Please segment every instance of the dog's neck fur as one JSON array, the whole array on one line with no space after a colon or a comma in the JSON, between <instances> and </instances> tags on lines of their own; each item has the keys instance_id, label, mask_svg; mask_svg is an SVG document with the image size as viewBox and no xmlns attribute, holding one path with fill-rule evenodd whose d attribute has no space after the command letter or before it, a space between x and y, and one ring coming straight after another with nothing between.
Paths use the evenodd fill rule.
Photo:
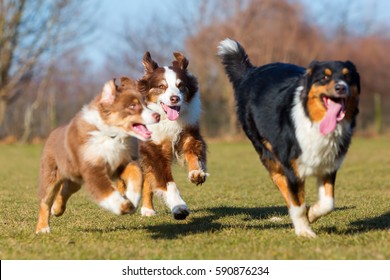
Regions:
<instances>
[{"instance_id":1,"label":"dog's neck fur","mask_svg":"<svg viewBox=\"0 0 390 280\"><path fill-rule=\"evenodd\" d=\"M97 108L93 106L85 106L82 110L81 115L81 119L96 128L87 131L87 138L83 147L83 156L85 160L95 164L101 160L107 163L112 171L116 170L122 162L137 159L139 156L138 140L118 128L108 125L104 123Z\"/></svg>"}]
</instances>

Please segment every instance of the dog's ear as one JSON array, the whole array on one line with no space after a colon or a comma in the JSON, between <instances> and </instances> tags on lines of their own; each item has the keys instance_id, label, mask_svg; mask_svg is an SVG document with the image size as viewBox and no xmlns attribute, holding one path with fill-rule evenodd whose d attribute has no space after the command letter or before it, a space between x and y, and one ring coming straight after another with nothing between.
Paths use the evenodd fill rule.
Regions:
<instances>
[{"instance_id":1,"label":"dog's ear","mask_svg":"<svg viewBox=\"0 0 390 280\"><path fill-rule=\"evenodd\" d=\"M349 70L351 74L352 81L352 84L356 85L359 94L360 92L360 76L355 65L350 61L345 61L344 63L345 65Z\"/></svg>"},{"instance_id":2,"label":"dog's ear","mask_svg":"<svg viewBox=\"0 0 390 280\"><path fill-rule=\"evenodd\" d=\"M315 69L318 65L318 61L312 61L306 69L304 76L304 85L303 83L304 88L304 92L308 93L308 92L310 89L313 77L313 74Z\"/></svg>"},{"instance_id":3,"label":"dog's ear","mask_svg":"<svg viewBox=\"0 0 390 280\"><path fill-rule=\"evenodd\" d=\"M172 62L173 66L176 66L183 70L186 70L188 66L189 62L188 60L182 53L178 52L174 52L173 54L176 60L177 61Z\"/></svg>"},{"instance_id":4,"label":"dog's ear","mask_svg":"<svg viewBox=\"0 0 390 280\"><path fill-rule=\"evenodd\" d=\"M121 84L121 89L128 88L135 88L136 86L135 81L127 77L122 77L120 78Z\"/></svg>"},{"instance_id":5,"label":"dog's ear","mask_svg":"<svg viewBox=\"0 0 390 280\"><path fill-rule=\"evenodd\" d=\"M142 65L143 64L145 69L145 73L152 73L157 67L158 69L158 65L151 57L151 56L150 52L146 51L143 57Z\"/></svg>"},{"instance_id":6,"label":"dog's ear","mask_svg":"<svg viewBox=\"0 0 390 280\"><path fill-rule=\"evenodd\" d=\"M116 84L115 83L115 79L113 79L109 81L105 83L105 84L103 87L100 100L100 103L106 104L110 105L113 104L116 98L118 89Z\"/></svg>"}]
</instances>

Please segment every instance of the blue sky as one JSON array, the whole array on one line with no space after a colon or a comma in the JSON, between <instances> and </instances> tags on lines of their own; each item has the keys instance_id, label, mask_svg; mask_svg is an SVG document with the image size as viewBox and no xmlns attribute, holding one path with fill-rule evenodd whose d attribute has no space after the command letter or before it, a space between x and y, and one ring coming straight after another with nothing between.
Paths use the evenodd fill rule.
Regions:
<instances>
[{"instance_id":1,"label":"blue sky","mask_svg":"<svg viewBox=\"0 0 390 280\"><path fill-rule=\"evenodd\" d=\"M116 0L102 0L97 2L93 1L91 3L98 3L97 8L99 11L99 17L97 21L97 36L85 48L87 56L98 65L102 66L107 53L118 43L118 36L123 29L126 22L133 25L141 24L146 21L150 20L152 16L157 13L166 15L167 20L172 19L171 9L174 5L188 0ZM341 5L351 5L352 13L362 18L355 19L357 22L370 20L370 17L375 17L375 23L382 22L390 26L390 1L386 0L346 0L341 3L340 0L301 0L308 9L309 14L320 14L322 9L332 9L336 10Z\"/></svg>"}]
</instances>

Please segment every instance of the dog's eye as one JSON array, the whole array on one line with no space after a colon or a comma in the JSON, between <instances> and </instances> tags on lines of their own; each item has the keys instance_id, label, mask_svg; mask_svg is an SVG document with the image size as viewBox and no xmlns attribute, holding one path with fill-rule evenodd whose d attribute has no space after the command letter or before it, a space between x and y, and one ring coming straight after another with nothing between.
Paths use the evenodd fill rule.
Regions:
<instances>
[{"instance_id":1,"label":"dog's eye","mask_svg":"<svg viewBox=\"0 0 390 280\"><path fill-rule=\"evenodd\" d=\"M166 86L164 85L159 85L158 88L164 90L166 89Z\"/></svg>"},{"instance_id":2,"label":"dog's eye","mask_svg":"<svg viewBox=\"0 0 390 280\"><path fill-rule=\"evenodd\" d=\"M129 109L134 110L136 108L136 104L134 103L130 105L129 108Z\"/></svg>"},{"instance_id":3,"label":"dog's eye","mask_svg":"<svg viewBox=\"0 0 390 280\"><path fill-rule=\"evenodd\" d=\"M320 79L322 80L320 81L324 83L329 81L330 80L330 76L326 75L325 75Z\"/></svg>"},{"instance_id":4,"label":"dog's eye","mask_svg":"<svg viewBox=\"0 0 390 280\"><path fill-rule=\"evenodd\" d=\"M182 91L184 91L186 87L185 87L184 83L179 83L177 87Z\"/></svg>"}]
</instances>

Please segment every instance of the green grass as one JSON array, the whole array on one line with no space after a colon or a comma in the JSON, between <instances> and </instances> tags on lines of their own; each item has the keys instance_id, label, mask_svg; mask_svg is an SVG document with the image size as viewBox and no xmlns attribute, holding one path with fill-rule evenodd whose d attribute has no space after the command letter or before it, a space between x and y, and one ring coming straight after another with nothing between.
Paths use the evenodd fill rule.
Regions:
<instances>
[{"instance_id":1,"label":"green grass","mask_svg":"<svg viewBox=\"0 0 390 280\"><path fill-rule=\"evenodd\" d=\"M175 170L175 177L182 194L192 212L187 220L175 221L162 202L155 203L159 216L148 218L141 217L138 213L131 216L115 216L99 208L83 190L69 200L67 212L60 218L52 217L51 234L35 236L34 231L38 211L37 178L41 146L0 146L0 259L288 259L390 259L390 139L367 139L355 138L345 161L338 175L336 186L336 210L313 225L313 229L319 236L315 239L299 238L295 235L281 195L273 185L249 142L231 143L210 143L208 168L211 175L203 186L197 187L187 182L185 169L178 166ZM307 202L312 203L317 198L314 179L307 182Z\"/></svg>"}]
</instances>

